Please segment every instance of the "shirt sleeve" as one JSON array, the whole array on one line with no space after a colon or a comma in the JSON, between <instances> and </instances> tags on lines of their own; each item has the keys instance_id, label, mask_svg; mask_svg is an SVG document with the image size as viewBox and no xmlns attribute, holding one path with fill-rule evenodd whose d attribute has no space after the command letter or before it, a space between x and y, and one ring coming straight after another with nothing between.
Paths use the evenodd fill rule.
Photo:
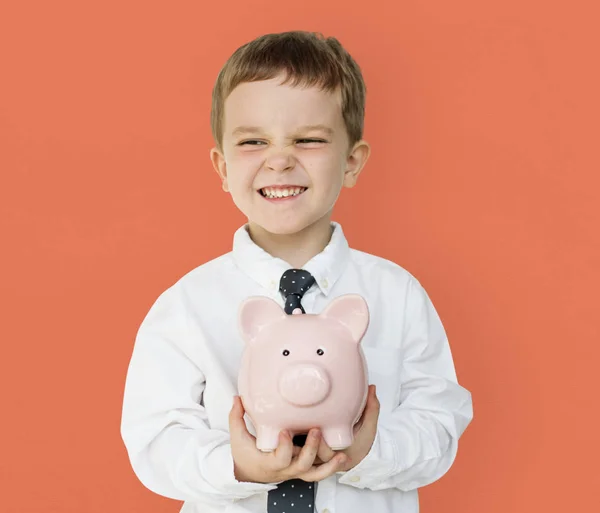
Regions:
<instances>
[{"instance_id":1,"label":"shirt sleeve","mask_svg":"<svg viewBox=\"0 0 600 513\"><path fill-rule=\"evenodd\" d=\"M407 289L407 298L402 346L401 391L398 404L390 413L380 415L375 440L368 455L352 469L340 474L339 482L351 486L376 490L395 488L406 491L427 485L437 480L447 472L456 458L459 438L471 421L473 416L471 393L458 384L448 340L440 319L426 292L416 279L412 278Z\"/></svg>"},{"instance_id":2,"label":"shirt sleeve","mask_svg":"<svg viewBox=\"0 0 600 513\"><path fill-rule=\"evenodd\" d=\"M197 338L199 330L190 329L189 320L180 294L176 293L175 286L162 293L148 313L138 330L126 378L122 411L121 434L134 472L143 485L155 493L177 500L194 502L200 505L224 505L276 487L269 484L242 482L235 480L229 434L227 430L209 428L207 413L200 400L205 389L205 375L189 355L203 345Z\"/></svg>"}]
</instances>

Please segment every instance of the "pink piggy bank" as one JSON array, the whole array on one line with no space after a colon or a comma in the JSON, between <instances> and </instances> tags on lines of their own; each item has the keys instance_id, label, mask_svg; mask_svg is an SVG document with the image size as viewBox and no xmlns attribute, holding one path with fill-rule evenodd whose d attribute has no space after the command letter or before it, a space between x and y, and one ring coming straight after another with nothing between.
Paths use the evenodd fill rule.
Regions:
<instances>
[{"instance_id":1,"label":"pink piggy bank","mask_svg":"<svg viewBox=\"0 0 600 513\"><path fill-rule=\"evenodd\" d=\"M301 314L299 308L290 316L273 300L265 297L252 297L242 303L239 313L239 327L246 345L242 358L238 379L239 394L245 409L256 429L257 449L267 452L276 450L280 430L288 430L292 436L306 433L312 428L320 428L325 441L334 451L346 448L353 443L353 427L360 417L365 407L368 389L368 374L366 361L360 344L369 322L369 314L366 302L360 295L349 294L336 298L321 314Z\"/></svg>"}]
</instances>

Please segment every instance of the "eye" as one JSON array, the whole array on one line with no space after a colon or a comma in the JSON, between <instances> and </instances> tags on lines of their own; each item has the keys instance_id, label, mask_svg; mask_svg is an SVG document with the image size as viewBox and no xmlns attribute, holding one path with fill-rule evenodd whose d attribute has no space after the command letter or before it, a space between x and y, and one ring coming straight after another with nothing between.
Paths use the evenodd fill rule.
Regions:
<instances>
[{"instance_id":1,"label":"eye","mask_svg":"<svg viewBox=\"0 0 600 513\"><path fill-rule=\"evenodd\" d=\"M239 146L248 145L253 145L257 146L265 143L263 141L253 140L247 140L249 141L244 141L238 144Z\"/></svg>"},{"instance_id":2,"label":"eye","mask_svg":"<svg viewBox=\"0 0 600 513\"><path fill-rule=\"evenodd\" d=\"M282 353L283 355L284 356L288 356L290 353L290 351L286 349L285 350L284 349Z\"/></svg>"},{"instance_id":3,"label":"eye","mask_svg":"<svg viewBox=\"0 0 600 513\"><path fill-rule=\"evenodd\" d=\"M323 349L320 349L320 348L316 351L319 356L323 355L324 353Z\"/></svg>"},{"instance_id":4,"label":"eye","mask_svg":"<svg viewBox=\"0 0 600 513\"><path fill-rule=\"evenodd\" d=\"M317 139L301 139L297 140L297 142L302 144L319 143L325 143L328 141Z\"/></svg>"}]
</instances>

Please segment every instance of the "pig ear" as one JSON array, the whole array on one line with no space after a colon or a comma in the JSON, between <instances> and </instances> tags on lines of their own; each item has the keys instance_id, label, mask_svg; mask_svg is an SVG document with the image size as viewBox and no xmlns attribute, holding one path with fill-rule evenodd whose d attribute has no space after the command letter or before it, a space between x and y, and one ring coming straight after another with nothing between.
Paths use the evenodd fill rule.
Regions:
<instances>
[{"instance_id":1,"label":"pig ear","mask_svg":"<svg viewBox=\"0 0 600 513\"><path fill-rule=\"evenodd\" d=\"M369 313L367 304L362 296L355 294L348 294L339 297L332 301L324 311L320 315L326 318L335 320L343 324L350 331L355 342L360 342L369 324Z\"/></svg>"},{"instance_id":2,"label":"pig ear","mask_svg":"<svg viewBox=\"0 0 600 513\"><path fill-rule=\"evenodd\" d=\"M269 298L256 296L244 300L240 306L238 318L239 328L245 342L249 344L253 343L258 333L262 330L264 326L286 316L284 310L273 300Z\"/></svg>"}]
</instances>

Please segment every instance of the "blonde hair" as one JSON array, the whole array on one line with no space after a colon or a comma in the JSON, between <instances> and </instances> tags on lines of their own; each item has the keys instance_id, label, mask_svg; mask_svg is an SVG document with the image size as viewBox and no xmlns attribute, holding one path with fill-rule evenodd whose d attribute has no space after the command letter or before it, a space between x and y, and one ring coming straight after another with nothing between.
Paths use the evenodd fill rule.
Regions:
<instances>
[{"instance_id":1,"label":"blonde hair","mask_svg":"<svg viewBox=\"0 0 600 513\"><path fill-rule=\"evenodd\" d=\"M362 139L363 133L366 93L366 86L359 66L335 37L326 38L320 33L301 31L289 31L263 35L239 47L226 62L218 75L212 94L211 121L211 130L218 149L222 151L224 105L226 98L241 83L272 79L283 73L285 77L284 84L306 87L318 87L328 92L333 92L339 87L341 91L342 113L348 134L350 149L358 141Z\"/></svg>"}]
</instances>

